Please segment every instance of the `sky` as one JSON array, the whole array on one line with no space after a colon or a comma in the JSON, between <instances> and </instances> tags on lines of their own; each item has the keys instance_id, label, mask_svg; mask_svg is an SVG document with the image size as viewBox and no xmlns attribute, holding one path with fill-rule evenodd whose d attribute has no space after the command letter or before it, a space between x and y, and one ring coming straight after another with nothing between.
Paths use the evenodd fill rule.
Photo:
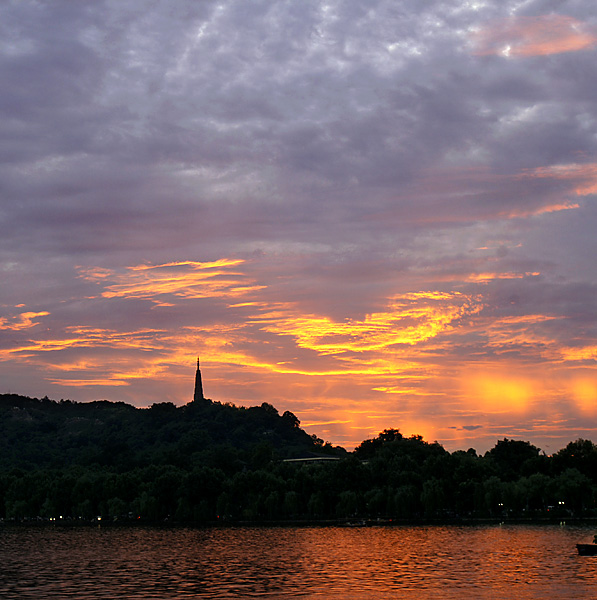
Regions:
<instances>
[{"instance_id":1,"label":"sky","mask_svg":"<svg viewBox=\"0 0 597 600\"><path fill-rule=\"evenodd\" d=\"M266 402L295 414L307 432L348 449L390 427L440 443L449 451L473 447L483 453L504 437L529 441L550 455L577 438L597 440L597 12L587 0L163 0L5 1L0 10L0 392L55 399L123 401L142 408L161 401L183 405L192 400L196 359L200 356L205 396L247 407Z\"/></svg>"}]
</instances>

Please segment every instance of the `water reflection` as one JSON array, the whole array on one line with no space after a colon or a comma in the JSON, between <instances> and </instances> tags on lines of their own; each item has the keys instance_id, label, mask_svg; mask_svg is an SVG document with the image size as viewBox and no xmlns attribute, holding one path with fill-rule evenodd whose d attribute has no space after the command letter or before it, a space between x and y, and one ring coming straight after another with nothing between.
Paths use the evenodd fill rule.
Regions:
<instances>
[{"instance_id":1,"label":"water reflection","mask_svg":"<svg viewBox=\"0 0 597 600\"><path fill-rule=\"evenodd\" d=\"M118 598L152 599L285 597L302 598L397 598L494 599L515 597L524 600L552 598L582 599L597 598L597 558L577 556L575 543L592 537L593 530L580 527L492 527L249 528L209 529L99 528L0 528L0 597L4 599L43 598L113 599Z\"/></svg>"}]
</instances>

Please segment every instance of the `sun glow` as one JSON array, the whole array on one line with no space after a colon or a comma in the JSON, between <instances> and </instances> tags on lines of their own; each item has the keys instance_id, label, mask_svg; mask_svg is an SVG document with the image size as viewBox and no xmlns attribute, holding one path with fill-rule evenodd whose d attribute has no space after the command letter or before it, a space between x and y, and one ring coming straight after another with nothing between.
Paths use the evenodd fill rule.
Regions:
<instances>
[{"instance_id":1,"label":"sun glow","mask_svg":"<svg viewBox=\"0 0 597 600\"><path fill-rule=\"evenodd\" d=\"M583 377L573 380L571 388L572 396L577 406L583 414L592 415L597 414L597 380L589 378Z\"/></svg>"},{"instance_id":2,"label":"sun glow","mask_svg":"<svg viewBox=\"0 0 597 600\"><path fill-rule=\"evenodd\" d=\"M534 385L532 379L494 370L480 371L465 375L461 383L465 395L472 408L482 412L493 413L524 412L535 397Z\"/></svg>"},{"instance_id":3,"label":"sun glow","mask_svg":"<svg viewBox=\"0 0 597 600\"><path fill-rule=\"evenodd\" d=\"M560 317L537 313L497 316L483 296L488 283L536 277L535 272L477 270L461 276L460 281L479 294L456 291L419 291L376 298L376 309L368 314L338 318L309 309L299 300L287 301L278 289L263 286L243 260L225 260L200 263L192 261L136 266L114 271L92 268L79 270L82 279L97 287L95 294L84 299L88 307L106 311L113 302L144 299L148 303L132 303L133 309L146 311L142 318L162 326L133 329L100 327L84 323L53 329L53 315L20 307L21 313L1 320L1 328L10 334L11 341L0 348L0 359L40 371L44 380L58 389L77 388L77 393L93 399L113 388L110 398L127 400L145 397L159 387L164 397L183 404L191 398L192 371L198 353L206 376L208 397L248 405L268 400L282 410L291 410L319 436L350 447L388 427L398 427L404 435L420 434L430 441L440 434L453 443L475 437L471 432L483 427L484 439L499 431L488 426L515 414L526 420L531 414L545 431L544 415L536 415L541 399L554 397L554 389L583 415L593 415L597 392L590 376L596 354L595 346L563 347L555 335ZM556 377L553 370L574 362L588 374L573 381L561 374ZM533 373L507 367L522 357L533 369ZM173 326L170 317L183 307Z\"/></svg>"}]
</instances>

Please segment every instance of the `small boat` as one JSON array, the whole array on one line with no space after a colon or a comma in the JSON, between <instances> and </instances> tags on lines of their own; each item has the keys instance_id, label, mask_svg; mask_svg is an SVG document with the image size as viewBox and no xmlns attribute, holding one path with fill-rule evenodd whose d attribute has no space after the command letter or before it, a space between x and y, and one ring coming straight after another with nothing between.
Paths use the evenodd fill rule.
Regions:
<instances>
[{"instance_id":1,"label":"small boat","mask_svg":"<svg viewBox=\"0 0 597 600\"><path fill-rule=\"evenodd\" d=\"M588 556L597 556L597 544L576 544L578 551L579 555Z\"/></svg>"}]
</instances>

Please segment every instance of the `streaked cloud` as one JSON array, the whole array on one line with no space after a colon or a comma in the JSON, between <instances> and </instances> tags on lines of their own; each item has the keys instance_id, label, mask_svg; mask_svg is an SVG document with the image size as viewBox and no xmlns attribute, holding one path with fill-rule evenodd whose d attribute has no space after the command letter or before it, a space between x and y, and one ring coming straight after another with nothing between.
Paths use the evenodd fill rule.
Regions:
<instances>
[{"instance_id":1,"label":"streaked cloud","mask_svg":"<svg viewBox=\"0 0 597 600\"><path fill-rule=\"evenodd\" d=\"M12 318L0 317L0 329L11 330L16 331L29 329L39 324L39 321L35 321L33 320L50 314L46 311L40 312L27 312L21 313Z\"/></svg>"},{"instance_id":2,"label":"streaked cloud","mask_svg":"<svg viewBox=\"0 0 597 600\"><path fill-rule=\"evenodd\" d=\"M508 0L460 3L376 0L366 5L355 0L254 2L153 2L140 13L134 1L18 2L0 4L0 377L4 390L39 396L121 400L140 406L167 400L182 404L191 398L196 354L201 354L207 396L244 405L268 402L295 413L313 434L349 447L389 426L438 440L451 448L492 446L498 437L521 437L552 451L579 436L597 438L594 386L597 364L597 246L597 118L595 103L597 21L589 3Z\"/></svg>"},{"instance_id":3,"label":"streaked cloud","mask_svg":"<svg viewBox=\"0 0 597 600\"><path fill-rule=\"evenodd\" d=\"M377 350L402 344L413 345L433 337L448 328L452 322L466 314L480 309L471 306L474 302L458 293L436 293L413 293L390 298L386 311L369 314L363 321L351 320L339 323L328 318L314 315L288 315L282 311L261 315L256 322L266 331L282 335L290 335L296 338L298 347L308 348L323 354L341 354L345 352L361 352L371 350Z\"/></svg>"},{"instance_id":4,"label":"streaked cloud","mask_svg":"<svg viewBox=\"0 0 597 600\"><path fill-rule=\"evenodd\" d=\"M110 280L110 285L104 285L101 294L107 298L149 298L156 302L160 302L158 298L169 295L187 298L195 298L240 296L251 290L259 289L242 281L242 274L228 269L243 263L242 259L233 260L222 259L208 263L189 261L159 265L141 265L128 267L128 273L112 273L106 269L81 269L81 275L89 281L105 283Z\"/></svg>"},{"instance_id":5,"label":"streaked cloud","mask_svg":"<svg viewBox=\"0 0 597 600\"><path fill-rule=\"evenodd\" d=\"M515 16L492 23L483 28L475 34L476 54L483 55L495 54L507 57L514 56L530 57L580 51L592 48L597 44L597 30L573 17L566 15L550 14L534 16Z\"/></svg>"},{"instance_id":6,"label":"streaked cloud","mask_svg":"<svg viewBox=\"0 0 597 600\"><path fill-rule=\"evenodd\" d=\"M584 196L597 194L597 163L589 163L585 164L552 165L548 167L540 167L524 172L520 177L527 178L548 179L564 181L570 181L576 195ZM579 205L572 205L565 208L577 208Z\"/></svg>"}]
</instances>

